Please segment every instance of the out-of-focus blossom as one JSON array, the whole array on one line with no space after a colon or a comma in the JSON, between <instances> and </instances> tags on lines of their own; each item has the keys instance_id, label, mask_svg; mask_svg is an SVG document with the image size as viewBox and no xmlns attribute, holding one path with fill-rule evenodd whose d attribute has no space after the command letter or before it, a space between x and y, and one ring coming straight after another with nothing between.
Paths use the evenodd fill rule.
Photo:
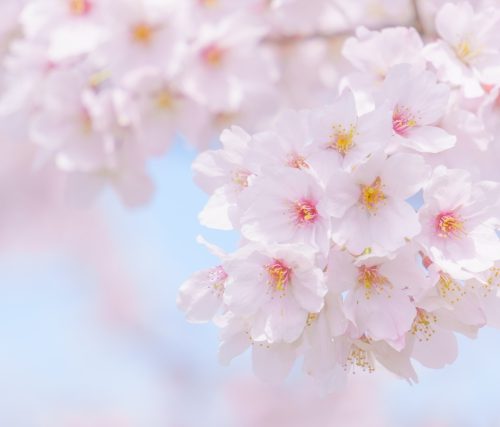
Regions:
<instances>
[{"instance_id":1,"label":"out-of-focus blossom","mask_svg":"<svg viewBox=\"0 0 500 427\"><path fill-rule=\"evenodd\" d=\"M320 106L335 90L340 68L338 32L345 32L359 24L374 26L392 22L399 15L401 24L412 18L412 10L394 1L371 0L365 5L369 13L342 1L316 0L308 2L301 0L272 1L254 0L229 1L115 0L5 0L0 7L3 25L0 34L0 53L4 59L0 72L0 79L3 91L0 101L1 132L18 141L24 132L22 144L37 144L41 153L70 177L69 182L83 182L88 195L97 195L103 186L111 185L127 205L146 203L152 192L147 171L148 161L155 156L162 155L179 135L199 149L209 147L220 130L234 122L253 131L266 128L279 107ZM22 120L26 125L14 132L10 125L15 120ZM316 63L321 72L317 73L310 61ZM136 161L122 160L136 156Z\"/></svg>"}]
</instances>

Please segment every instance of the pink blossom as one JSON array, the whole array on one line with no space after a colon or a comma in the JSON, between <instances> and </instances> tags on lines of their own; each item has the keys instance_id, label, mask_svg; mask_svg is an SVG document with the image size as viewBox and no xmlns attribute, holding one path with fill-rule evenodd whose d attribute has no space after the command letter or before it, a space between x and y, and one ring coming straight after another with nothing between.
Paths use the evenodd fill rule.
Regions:
<instances>
[{"instance_id":1,"label":"pink blossom","mask_svg":"<svg viewBox=\"0 0 500 427\"><path fill-rule=\"evenodd\" d=\"M177 303L180 309L184 311L188 320L192 322L206 322L212 319L219 310L222 305L222 300L224 293L225 285L227 278L227 274L222 266L219 265L213 268L196 273L181 286Z\"/></svg>"},{"instance_id":2,"label":"pink blossom","mask_svg":"<svg viewBox=\"0 0 500 427\"><path fill-rule=\"evenodd\" d=\"M368 249L376 252L387 253L402 247L407 239L419 234L420 226L416 212L405 200L417 192L423 185L428 175L428 169L420 156L408 154L396 154L387 158L381 153L376 153L364 164L360 166L351 174L337 174L332 177L327 189L330 205L330 212L336 217L332 222L332 238L337 244L346 246L351 253L360 254ZM404 163L404 174L400 169Z\"/></svg>"},{"instance_id":3,"label":"pink blossom","mask_svg":"<svg viewBox=\"0 0 500 427\"><path fill-rule=\"evenodd\" d=\"M472 184L470 180L470 176L466 171L438 168L435 172L433 179L424 190L424 205L419 212L420 221L422 225L422 232L417 240L424 248L433 261L445 270L460 278L467 278L473 273L483 271L491 267L500 250L498 237L495 232L493 220L497 217L498 187L492 189L487 182Z\"/></svg>"},{"instance_id":4,"label":"pink blossom","mask_svg":"<svg viewBox=\"0 0 500 427\"><path fill-rule=\"evenodd\" d=\"M228 276L224 296L224 300L230 310L236 314L249 318L250 335L253 340L270 342L293 342L299 338L305 328L309 313L319 312L323 306L323 301L326 291L321 270L314 267L314 253L308 253L305 247L279 246L262 248L251 246L243 248L223 264Z\"/></svg>"},{"instance_id":5,"label":"pink blossom","mask_svg":"<svg viewBox=\"0 0 500 427\"><path fill-rule=\"evenodd\" d=\"M325 163L325 155L329 158L330 162L340 165L345 169L349 169L358 164L362 163L372 154L384 147L390 138L391 132L390 111L383 106L375 111L359 116L357 112L354 98L351 91L347 90L330 106L312 111L310 115L310 126L313 144L317 147L316 162L320 166Z\"/></svg>"},{"instance_id":6,"label":"pink blossom","mask_svg":"<svg viewBox=\"0 0 500 427\"><path fill-rule=\"evenodd\" d=\"M267 55L257 45L264 34L262 27L246 24L241 16L230 16L216 26L208 24L200 28L184 65L187 71L183 75L183 88L197 101L207 106L210 110L218 112L230 111L240 106L244 96L253 91L261 92L269 91L274 77L274 68Z\"/></svg>"},{"instance_id":7,"label":"pink blossom","mask_svg":"<svg viewBox=\"0 0 500 427\"><path fill-rule=\"evenodd\" d=\"M278 174L273 174L266 177L257 177L242 199L243 212L241 218L241 232L247 239L260 242L279 243L291 242L296 243L306 243L324 252L328 251L330 231L330 220L326 210L325 202L322 198L323 189L320 183L304 169L287 168Z\"/></svg>"},{"instance_id":8,"label":"pink blossom","mask_svg":"<svg viewBox=\"0 0 500 427\"><path fill-rule=\"evenodd\" d=\"M392 68L384 82L381 95L381 101L389 102L392 112L392 126L395 136L395 150L400 145L421 152L429 152L433 153L446 150L454 146L456 138L448 133L438 126L439 120L443 117L447 107L450 91L447 85L436 83L436 78L430 71L417 71L406 65L400 65Z\"/></svg>"},{"instance_id":9,"label":"pink blossom","mask_svg":"<svg viewBox=\"0 0 500 427\"><path fill-rule=\"evenodd\" d=\"M425 55L437 70L439 78L452 84L462 86L466 97L477 97L484 93L481 84L494 84L499 83L499 68L500 52L498 46L498 37L500 25L500 15L495 7L485 8L476 12L470 3L464 1L457 4L447 3L440 9L436 16L436 28L441 40L426 46Z\"/></svg>"}]
</instances>

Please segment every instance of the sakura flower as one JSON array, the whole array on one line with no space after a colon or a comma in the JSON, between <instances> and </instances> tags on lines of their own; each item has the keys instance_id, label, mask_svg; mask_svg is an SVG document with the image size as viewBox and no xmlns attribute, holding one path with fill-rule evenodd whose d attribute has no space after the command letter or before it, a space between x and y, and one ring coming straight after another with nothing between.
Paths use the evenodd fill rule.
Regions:
<instances>
[{"instance_id":1,"label":"sakura flower","mask_svg":"<svg viewBox=\"0 0 500 427\"><path fill-rule=\"evenodd\" d=\"M212 319L219 310L222 305L222 301L227 275L223 267L220 265L213 268L196 273L181 286L177 302L178 307L185 312L188 320L192 322L206 322Z\"/></svg>"},{"instance_id":2,"label":"sakura flower","mask_svg":"<svg viewBox=\"0 0 500 427\"><path fill-rule=\"evenodd\" d=\"M328 209L334 218L332 222L332 240L339 245L344 245L351 253L360 254L367 250L380 254L390 253L403 246L406 241L419 233L420 227L416 212L405 200L420 190L428 176L428 168L421 156L409 154L396 154L387 158L383 153L377 153L350 174L334 174L327 187Z\"/></svg>"},{"instance_id":3,"label":"sakura flower","mask_svg":"<svg viewBox=\"0 0 500 427\"><path fill-rule=\"evenodd\" d=\"M484 93L481 84L498 84L500 80L500 51L498 47L499 41L500 15L495 7L485 8L475 11L470 3L464 1L457 4L447 3L440 9L436 16L436 28L441 40L427 46L424 54L437 70L439 78L454 85L462 86L466 97L477 97Z\"/></svg>"},{"instance_id":4,"label":"sakura flower","mask_svg":"<svg viewBox=\"0 0 500 427\"><path fill-rule=\"evenodd\" d=\"M85 73L71 72L61 70L52 75L47 90L51 95L36 113L32 122L31 135L34 142L42 146L55 151L57 161L67 170L88 170L100 166L105 162L106 152L113 149L114 142L110 133L106 134L106 129L100 127L96 111L99 107L100 100L90 89L85 80Z\"/></svg>"},{"instance_id":5,"label":"sakura flower","mask_svg":"<svg viewBox=\"0 0 500 427\"><path fill-rule=\"evenodd\" d=\"M355 70L349 73L344 77L342 85L346 85L353 90L357 100L368 106L373 106L374 102L373 95L373 89L381 86L391 67L403 63L412 65L419 69L425 68L425 60L422 54L423 42L416 29L399 27L391 28L385 28L380 31L372 31L360 26L355 33L355 37L349 37L343 45L342 53L353 66Z\"/></svg>"},{"instance_id":6,"label":"sakura flower","mask_svg":"<svg viewBox=\"0 0 500 427\"><path fill-rule=\"evenodd\" d=\"M77 26L82 23L87 23L92 22L99 10L101 2L93 0L35 0L27 3L26 7L22 11L20 18L21 23L27 35L33 37L42 33L45 33L60 27L70 25ZM90 30L91 26L86 28Z\"/></svg>"},{"instance_id":7,"label":"sakura flower","mask_svg":"<svg viewBox=\"0 0 500 427\"><path fill-rule=\"evenodd\" d=\"M436 125L443 116L447 105L450 91L447 85L436 83L436 78L430 71L417 71L408 65L400 65L392 68L384 82L381 95L381 100L388 102L392 110L392 127L395 134L395 146L391 149L397 149L400 144L408 148L421 152L439 152L451 148L457 139Z\"/></svg>"},{"instance_id":8,"label":"sakura flower","mask_svg":"<svg viewBox=\"0 0 500 427\"><path fill-rule=\"evenodd\" d=\"M185 63L186 71L183 75L183 87L194 99L203 104L213 111L221 112L234 110L242 104L244 96L249 93L270 91L275 75L274 67L265 52L256 46L264 34L260 26L245 24L241 16L230 16L216 26L208 24L199 29L196 39L193 43Z\"/></svg>"},{"instance_id":9,"label":"sakura flower","mask_svg":"<svg viewBox=\"0 0 500 427\"><path fill-rule=\"evenodd\" d=\"M304 112L296 112L292 110L287 110L279 114L275 120L272 131L258 133L253 136L253 148L249 158L252 163L259 165L259 169L271 172L276 169L283 166L298 169L304 169L306 170L310 168L310 158L314 155L308 128L307 123L307 114Z\"/></svg>"},{"instance_id":10,"label":"sakura flower","mask_svg":"<svg viewBox=\"0 0 500 427\"><path fill-rule=\"evenodd\" d=\"M324 190L320 182L307 172L301 169L287 168L281 172L263 177L257 177L242 197L241 233L249 240L258 242L281 243L305 243L323 252L327 251L329 246L330 226L330 219L322 195Z\"/></svg>"},{"instance_id":11,"label":"sakura flower","mask_svg":"<svg viewBox=\"0 0 500 427\"><path fill-rule=\"evenodd\" d=\"M265 340L256 340L251 337L250 332L250 325L246 319L235 315L234 313L229 311L217 321L221 329L221 343L219 349L219 359L221 363L225 365L229 364L232 359L250 348L252 353L252 365L255 375L263 381L273 383L279 383L283 381L290 372L299 353L300 341L292 343L278 342L274 343L270 343Z\"/></svg>"},{"instance_id":12,"label":"sakura flower","mask_svg":"<svg viewBox=\"0 0 500 427\"><path fill-rule=\"evenodd\" d=\"M345 373L338 359L338 353L336 339L346 333L348 325L348 321L345 317L342 307L342 299L339 293L334 290L331 285L327 283L329 289L326 296L323 309L318 313L310 313L307 322L307 327L304 333L304 358L303 371L314 380L319 387L326 392L331 392L335 390L339 390L345 383Z\"/></svg>"},{"instance_id":13,"label":"sakura flower","mask_svg":"<svg viewBox=\"0 0 500 427\"><path fill-rule=\"evenodd\" d=\"M466 171L458 170L451 170L441 167L436 170L432 180L424 190L424 205L419 211L419 216L422 227L422 231L417 240L424 248L429 257L444 270L458 278L468 278L473 273L483 271L491 267L500 254L499 239L495 232L493 221L498 215L496 207L498 203L498 187L493 187L487 182L471 183L470 176Z\"/></svg>"},{"instance_id":14,"label":"sakura flower","mask_svg":"<svg viewBox=\"0 0 500 427\"><path fill-rule=\"evenodd\" d=\"M500 285L500 263L497 261L493 267L479 274L474 278L470 279L465 282L465 289L467 293L473 293L476 297L478 301L478 304L484 315L487 321L487 324L496 328L500 328L500 309L499 311L500 297L499 293Z\"/></svg>"},{"instance_id":15,"label":"sakura flower","mask_svg":"<svg viewBox=\"0 0 500 427\"><path fill-rule=\"evenodd\" d=\"M415 318L407 338L408 344L412 352L412 357L426 367L437 369L454 362L458 354L458 346L456 338L452 331L447 327L446 322L441 319L438 313L426 310L420 307L417 307Z\"/></svg>"},{"instance_id":16,"label":"sakura flower","mask_svg":"<svg viewBox=\"0 0 500 427\"><path fill-rule=\"evenodd\" d=\"M484 326L486 319L473 293L468 291L463 283L455 279L445 271L441 270L434 264L429 265L430 259L424 259L424 265L428 267L430 275L429 280L434 285L422 290L421 294L415 297L414 301L417 311L412 327L407 336L407 341L412 350L412 356L426 367L435 368L441 368L455 361L458 354L458 346L455 333L461 333L471 337L475 337L479 328Z\"/></svg>"},{"instance_id":17,"label":"sakura flower","mask_svg":"<svg viewBox=\"0 0 500 427\"><path fill-rule=\"evenodd\" d=\"M416 265L414 252L410 250L402 252L394 259L375 257L367 257L357 260L345 252L337 251L331 251L328 266L328 280L336 291L345 293L343 308L347 318L352 322L356 329L356 335L365 337L376 341L383 340L399 351L405 346L405 334L411 328L416 312L415 307L410 298L414 291L426 285L423 271Z\"/></svg>"},{"instance_id":18,"label":"sakura flower","mask_svg":"<svg viewBox=\"0 0 500 427\"><path fill-rule=\"evenodd\" d=\"M371 373L375 372L378 362L389 371L406 380L410 383L418 381L416 373L410 361L410 351L406 349L402 351L397 351L393 348L383 341L374 341L362 336L356 339L344 337L338 340L338 354L337 358L347 373L354 373L358 372L365 373Z\"/></svg>"},{"instance_id":19,"label":"sakura flower","mask_svg":"<svg viewBox=\"0 0 500 427\"><path fill-rule=\"evenodd\" d=\"M439 315L442 319L446 319L448 324L454 324L454 329L460 332L467 333L471 335L476 333L479 327L484 326L486 319L474 293L470 292L463 281L456 279L446 271L440 270L437 265L433 264L428 268L430 275L430 280L434 281L434 285L428 289L415 299L415 303L420 307L434 312ZM453 323L448 320L454 318Z\"/></svg>"},{"instance_id":20,"label":"sakura flower","mask_svg":"<svg viewBox=\"0 0 500 427\"><path fill-rule=\"evenodd\" d=\"M249 319L251 338L257 341L266 341L270 343L281 342L291 343L298 339L306 326L309 313L318 313L323 306L323 299L327 291L322 271L314 265L314 253L303 246L282 245L261 247L251 245L243 248L223 263L227 278L224 300L230 310Z\"/></svg>"},{"instance_id":21,"label":"sakura flower","mask_svg":"<svg viewBox=\"0 0 500 427\"><path fill-rule=\"evenodd\" d=\"M105 7L104 14L109 17L110 33L100 50L105 60L109 60L109 66L114 74L123 75L132 67L143 66L156 66L169 74L177 71L185 49L185 45L180 32L176 31L176 9L171 1L147 0L124 0L117 9L114 1L108 1L104 3Z\"/></svg>"},{"instance_id":22,"label":"sakura flower","mask_svg":"<svg viewBox=\"0 0 500 427\"><path fill-rule=\"evenodd\" d=\"M498 168L494 165L495 151L495 145L485 123L477 114L460 108L449 112L444 116L441 125L447 132L456 136L456 144L450 149L432 155L426 158L428 162L432 167L445 166L451 169L461 169L468 170L473 178L479 180L495 180L498 175Z\"/></svg>"},{"instance_id":23,"label":"sakura flower","mask_svg":"<svg viewBox=\"0 0 500 427\"><path fill-rule=\"evenodd\" d=\"M367 157L385 146L391 135L390 112L384 107L359 117L356 108L354 99L351 90L347 90L330 106L315 110L310 114L310 131L314 145L320 149L316 155L316 164L325 164L325 156L328 156L329 161L340 166L345 169L349 169L354 166L365 161Z\"/></svg>"},{"instance_id":24,"label":"sakura flower","mask_svg":"<svg viewBox=\"0 0 500 427\"><path fill-rule=\"evenodd\" d=\"M151 67L144 67L128 73L123 85L128 91L130 109L134 110L132 114L138 143L147 148L152 155L162 155L169 146L176 134L180 132L188 137L193 143L197 142L207 144L208 141L204 141L202 136L208 126L209 115L190 98L177 89L175 83L157 68Z\"/></svg>"},{"instance_id":25,"label":"sakura flower","mask_svg":"<svg viewBox=\"0 0 500 427\"><path fill-rule=\"evenodd\" d=\"M385 28L380 31L370 31L363 27L356 29L356 36L348 38L344 44L342 53L354 66L360 72L359 79L364 75L366 79L372 79L372 85L375 78L380 83L385 79L390 68L395 65L403 63L423 66L424 60L421 55L421 51L423 47L422 40L417 31L412 28L397 27L393 28Z\"/></svg>"},{"instance_id":26,"label":"sakura flower","mask_svg":"<svg viewBox=\"0 0 500 427\"><path fill-rule=\"evenodd\" d=\"M199 219L206 225L222 229L231 229L238 220L240 211L234 209L240 196L247 188L254 174L246 163L251 137L242 128L234 127L229 130L225 130L221 135L222 149L210 151L200 154L193 164L194 178L201 188L212 195Z\"/></svg>"}]
</instances>

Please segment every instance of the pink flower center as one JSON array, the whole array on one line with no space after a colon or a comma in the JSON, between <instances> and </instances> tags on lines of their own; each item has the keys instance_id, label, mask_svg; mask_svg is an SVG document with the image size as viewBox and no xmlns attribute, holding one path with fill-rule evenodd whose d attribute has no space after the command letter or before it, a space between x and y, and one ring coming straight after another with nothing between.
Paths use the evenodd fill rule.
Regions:
<instances>
[{"instance_id":1,"label":"pink flower center","mask_svg":"<svg viewBox=\"0 0 500 427\"><path fill-rule=\"evenodd\" d=\"M214 44L212 44L202 49L201 56L204 62L210 66L217 67L221 65L224 58L224 50L220 47Z\"/></svg>"},{"instance_id":2,"label":"pink flower center","mask_svg":"<svg viewBox=\"0 0 500 427\"><path fill-rule=\"evenodd\" d=\"M455 212L451 211L445 211L438 214L435 219L435 229L439 237L447 238L451 236L458 236L459 234L464 232L464 223Z\"/></svg>"},{"instance_id":3,"label":"pink flower center","mask_svg":"<svg viewBox=\"0 0 500 427\"><path fill-rule=\"evenodd\" d=\"M69 6L70 12L74 15L78 16L82 16L88 14L92 9L92 2L89 0L69 0Z\"/></svg>"},{"instance_id":4,"label":"pink flower center","mask_svg":"<svg viewBox=\"0 0 500 427\"><path fill-rule=\"evenodd\" d=\"M383 185L380 177L377 177L371 185L361 185L361 192L359 201L364 208L370 213L376 212L380 204L387 198L382 189Z\"/></svg>"},{"instance_id":5,"label":"pink flower center","mask_svg":"<svg viewBox=\"0 0 500 427\"><path fill-rule=\"evenodd\" d=\"M407 131L409 129L417 125L415 117L408 108L400 106L396 106L394 110L392 119L393 123L393 129L396 133L400 135L404 135Z\"/></svg>"},{"instance_id":6,"label":"pink flower center","mask_svg":"<svg viewBox=\"0 0 500 427\"><path fill-rule=\"evenodd\" d=\"M265 266L267 272L269 277L269 283L275 290L280 291L285 291L290 283L291 275L292 271L282 260L274 259L272 263Z\"/></svg>"},{"instance_id":7,"label":"pink flower center","mask_svg":"<svg viewBox=\"0 0 500 427\"><path fill-rule=\"evenodd\" d=\"M319 215L315 203L307 199L303 199L297 202L296 202L294 207L298 224L314 223L317 219Z\"/></svg>"}]
</instances>

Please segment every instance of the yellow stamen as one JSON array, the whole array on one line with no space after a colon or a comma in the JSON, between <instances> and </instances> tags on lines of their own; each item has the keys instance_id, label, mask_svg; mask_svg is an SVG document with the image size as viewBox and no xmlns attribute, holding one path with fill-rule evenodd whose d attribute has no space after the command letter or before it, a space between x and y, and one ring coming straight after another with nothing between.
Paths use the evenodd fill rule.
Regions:
<instances>
[{"instance_id":1,"label":"yellow stamen","mask_svg":"<svg viewBox=\"0 0 500 427\"><path fill-rule=\"evenodd\" d=\"M382 190L382 185L381 178L377 177L371 185L361 185L361 189L360 202L366 209L370 213L374 213L377 211L379 204L386 200L386 196Z\"/></svg>"},{"instance_id":2,"label":"yellow stamen","mask_svg":"<svg viewBox=\"0 0 500 427\"><path fill-rule=\"evenodd\" d=\"M496 296L500 288L500 267L491 267L489 275L485 281L478 281L472 284L472 289L476 289L479 291L479 295L484 298L489 297L493 292Z\"/></svg>"},{"instance_id":3,"label":"yellow stamen","mask_svg":"<svg viewBox=\"0 0 500 427\"><path fill-rule=\"evenodd\" d=\"M350 366L354 368L360 368L364 372L370 373L374 372L375 368L374 364L370 357L369 353L365 350L354 344L351 347L350 352L347 358L346 363L344 367L346 369Z\"/></svg>"},{"instance_id":4,"label":"yellow stamen","mask_svg":"<svg viewBox=\"0 0 500 427\"><path fill-rule=\"evenodd\" d=\"M448 211L438 214L435 221L437 233L439 237L447 238L453 235L457 237L460 233L464 233L464 223L456 213L452 211Z\"/></svg>"},{"instance_id":5,"label":"yellow stamen","mask_svg":"<svg viewBox=\"0 0 500 427\"><path fill-rule=\"evenodd\" d=\"M278 291L285 291L290 281L291 269L284 264L281 260L277 260L275 259L273 263L265 267L267 271L270 279L270 284Z\"/></svg>"},{"instance_id":6,"label":"yellow stamen","mask_svg":"<svg viewBox=\"0 0 500 427\"><path fill-rule=\"evenodd\" d=\"M434 334L435 330L433 326L437 321L437 317L433 314L428 312L421 308L417 308L417 314L412 325L411 333L417 337L419 341L429 341Z\"/></svg>"},{"instance_id":7,"label":"yellow stamen","mask_svg":"<svg viewBox=\"0 0 500 427\"><path fill-rule=\"evenodd\" d=\"M352 124L348 131L340 125L338 126L334 126L334 133L331 137L331 142L329 143L329 147L336 150L344 157L350 149L354 146L354 138L356 134L356 128Z\"/></svg>"},{"instance_id":8,"label":"yellow stamen","mask_svg":"<svg viewBox=\"0 0 500 427\"><path fill-rule=\"evenodd\" d=\"M451 304L456 304L464 297L466 293L462 287L453 280L449 274L441 272L437 287L440 296L444 299Z\"/></svg>"},{"instance_id":9,"label":"yellow stamen","mask_svg":"<svg viewBox=\"0 0 500 427\"><path fill-rule=\"evenodd\" d=\"M379 293L379 294L392 288L392 285L386 277L380 274L379 270L379 266L369 266L363 265L358 268L358 275L357 280L359 285L361 285L364 289L365 298L370 299L373 292Z\"/></svg>"},{"instance_id":10,"label":"yellow stamen","mask_svg":"<svg viewBox=\"0 0 500 427\"><path fill-rule=\"evenodd\" d=\"M474 53L470 44L467 40L462 40L456 47L456 53L457 55L462 61L466 62L474 56Z\"/></svg>"}]
</instances>

